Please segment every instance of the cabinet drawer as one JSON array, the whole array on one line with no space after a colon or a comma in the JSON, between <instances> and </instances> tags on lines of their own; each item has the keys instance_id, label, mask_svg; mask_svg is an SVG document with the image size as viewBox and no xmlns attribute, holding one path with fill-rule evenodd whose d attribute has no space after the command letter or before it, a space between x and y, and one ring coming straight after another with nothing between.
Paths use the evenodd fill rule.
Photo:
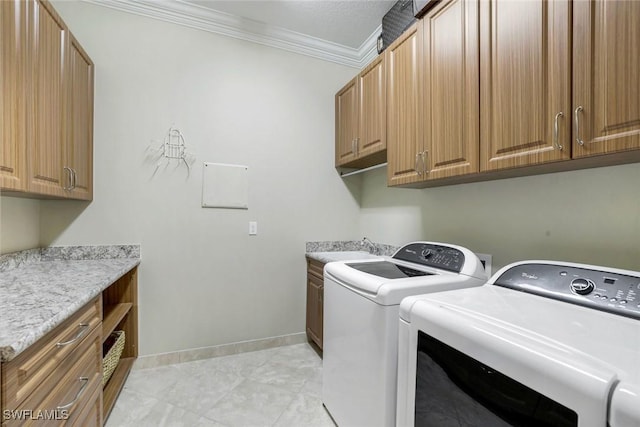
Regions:
<instances>
[{"instance_id":1,"label":"cabinet drawer","mask_svg":"<svg viewBox=\"0 0 640 427\"><path fill-rule=\"evenodd\" d=\"M102 385L99 380L94 387L95 388L89 397L87 403L84 408L73 417L68 420L66 425L73 427L102 427L103 425Z\"/></svg>"},{"instance_id":2,"label":"cabinet drawer","mask_svg":"<svg viewBox=\"0 0 640 427\"><path fill-rule=\"evenodd\" d=\"M28 397L18 408L17 414L22 415L23 420L9 420L7 426L19 425L24 426L45 424L58 426L67 425L84 425L81 418L87 415L84 410L87 405L91 405L96 398L100 396L102 373L101 341L100 328L95 328L71 356L60 365L58 369L62 374L60 379L53 381L52 376L41 384L37 392ZM41 399L41 389L49 391Z\"/></svg>"},{"instance_id":3,"label":"cabinet drawer","mask_svg":"<svg viewBox=\"0 0 640 427\"><path fill-rule=\"evenodd\" d=\"M323 269L325 264L319 261L313 259L307 258L307 270L309 274L312 274L320 278L323 278Z\"/></svg>"},{"instance_id":4,"label":"cabinet drawer","mask_svg":"<svg viewBox=\"0 0 640 427\"><path fill-rule=\"evenodd\" d=\"M2 399L2 408L11 409L19 407L26 398L38 397L43 398L48 395L50 390L45 387L45 383L53 385L57 384L65 373L64 369L57 369L70 362L65 359L85 343L86 339L101 322L102 310L101 296L98 296L68 319L13 360L2 365L2 373L3 383L1 395Z\"/></svg>"}]
</instances>

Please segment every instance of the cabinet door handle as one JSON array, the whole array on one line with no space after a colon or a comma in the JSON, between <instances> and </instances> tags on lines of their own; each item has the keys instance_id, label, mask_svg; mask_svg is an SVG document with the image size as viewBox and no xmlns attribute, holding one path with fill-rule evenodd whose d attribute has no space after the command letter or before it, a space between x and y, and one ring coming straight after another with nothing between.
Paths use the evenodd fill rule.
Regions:
<instances>
[{"instance_id":1,"label":"cabinet door handle","mask_svg":"<svg viewBox=\"0 0 640 427\"><path fill-rule=\"evenodd\" d=\"M563 146L559 144L558 137L559 139L559 127L558 120L559 118L564 116L563 112L560 112L556 114L554 121L554 136L553 134L554 145L557 149L562 150Z\"/></svg>"},{"instance_id":2,"label":"cabinet door handle","mask_svg":"<svg viewBox=\"0 0 640 427\"><path fill-rule=\"evenodd\" d=\"M419 167L419 163L421 156L422 153L421 152L417 152L415 158L415 166L414 168L418 175L422 175L422 172L420 168Z\"/></svg>"},{"instance_id":3,"label":"cabinet door handle","mask_svg":"<svg viewBox=\"0 0 640 427\"><path fill-rule=\"evenodd\" d=\"M87 386L89 381L89 377L79 377L78 379L81 384L81 386L79 390L73 400L65 405L57 406L57 410L62 410L67 409L74 405L80 398L84 392Z\"/></svg>"},{"instance_id":4,"label":"cabinet door handle","mask_svg":"<svg viewBox=\"0 0 640 427\"><path fill-rule=\"evenodd\" d=\"M576 141L578 145L582 146L584 145L584 141L580 139L579 124L579 113L585 110L582 106L579 106L575 109L574 113L575 129L576 137Z\"/></svg>"},{"instance_id":5,"label":"cabinet door handle","mask_svg":"<svg viewBox=\"0 0 640 427\"><path fill-rule=\"evenodd\" d=\"M359 154L359 138L358 136L355 140L355 153L357 157Z\"/></svg>"},{"instance_id":6,"label":"cabinet door handle","mask_svg":"<svg viewBox=\"0 0 640 427\"><path fill-rule=\"evenodd\" d=\"M72 174L72 179L73 177L71 190L73 190L76 188L77 178L77 174L75 169L71 168Z\"/></svg>"},{"instance_id":7,"label":"cabinet door handle","mask_svg":"<svg viewBox=\"0 0 640 427\"><path fill-rule=\"evenodd\" d=\"M56 347L61 347L72 344L77 341L81 339L88 331L89 324L87 323L81 323L77 326L80 330L76 336L72 339L68 341L64 342L60 342L56 343Z\"/></svg>"},{"instance_id":8,"label":"cabinet door handle","mask_svg":"<svg viewBox=\"0 0 640 427\"><path fill-rule=\"evenodd\" d=\"M426 150L421 153L421 157L423 166L423 172L424 174L429 173L429 170L427 169L426 160L428 152L428 150Z\"/></svg>"},{"instance_id":9,"label":"cabinet door handle","mask_svg":"<svg viewBox=\"0 0 640 427\"><path fill-rule=\"evenodd\" d=\"M69 186L63 186L63 189L66 191L70 191L72 188L72 180L73 182L72 174L73 176L72 169L70 168L65 166L63 169L64 171L68 171L69 175Z\"/></svg>"}]
</instances>

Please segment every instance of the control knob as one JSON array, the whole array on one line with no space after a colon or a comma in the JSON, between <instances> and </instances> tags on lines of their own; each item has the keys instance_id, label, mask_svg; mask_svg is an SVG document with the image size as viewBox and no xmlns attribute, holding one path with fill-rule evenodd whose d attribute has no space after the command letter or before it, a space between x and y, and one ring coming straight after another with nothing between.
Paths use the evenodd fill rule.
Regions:
<instances>
[{"instance_id":1,"label":"control knob","mask_svg":"<svg viewBox=\"0 0 640 427\"><path fill-rule=\"evenodd\" d=\"M424 249L422 252L422 256L426 259L430 258L433 254L433 252L429 249Z\"/></svg>"},{"instance_id":2,"label":"control knob","mask_svg":"<svg viewBox=\"0 0 640 427\"><path fill-rule=\"evenodd\" d=\"M594 283L590 280L582 278L577 278L572 281L570 286L572 291L579 295L586 295L592 292L595 287Z\"/></svg>"}]
</instances>

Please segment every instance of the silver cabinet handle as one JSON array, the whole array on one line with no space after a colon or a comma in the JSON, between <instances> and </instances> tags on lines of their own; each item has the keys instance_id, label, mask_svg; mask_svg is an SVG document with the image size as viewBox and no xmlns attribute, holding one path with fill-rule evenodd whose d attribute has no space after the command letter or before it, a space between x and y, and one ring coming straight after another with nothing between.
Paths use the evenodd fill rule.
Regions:
<instances>
[{"instance_id":1,"label":"silver cabinet handle","mask_svg":"<svg viewBox=\"0 0 640 427\"><path fill-rule=\"evenodd\" d=\"M426 160L428 152L428 150L426 150L421 153L421 157L423 166L423 173L429 173L429 170L427 169Z\"/></svg>"},{"instance_id":2,"label":"silver cabinet handle","mask_svg":"<svg viewBox=\"0 0 640 427\"><path fill-rule=\"evenodd\" d=\"M74 190L76 188L77 180L77 175L76 170L72 168L72 175L73 179L72 184L72 188L70 189Z\"/></svg>"},{"instance_id":3,"label":"silver cabinet handle","mask_svg":"<svg viewBox=\"0 0 640 427\"><path fill-rule=\"evenodd\" d=\"M556 114L554 121L554 136L553 134L554 145L557 149L562 150L563 146L559 144L558 137L559 139L559 129L558 120L559 118L564 116L563 112L560 112Z\"/></svg>"},{"instance_id":4,"label":"silver cabinet handle","mask_svg":"<svg viewBox=\"0 0 640 427\"><path fill-rule=\"evenodd\" d=\"M414 169L417 173L418 175L422 175L422 172L420 168L419 170L419 163L421 156L422 153L421 152L417 152L415 158L415 165Z\"/></svg>"},{"instance_id":5,"label":"silver cabinet handle","mask_svg":"<svg viewBox=\"0 0 640 427\"><path fill-rule=\"evenodd\" d=\"M89 381L89 377L79 377L78 379L81 384L82 384L78 392L72 401L64 405L58 406L57 405L57 410L62 410L67 409L74 405L84 392L87 386Z\"/></svg>"},{"instance_id":6,"label":"silver cabinet handle","mask_svg":"<svg viewBox=\"0 0 640 427\"><path fill-rule=\"evenodd\" d=\"M355 140L355 153L357 157L359 154L359 138L358 136Z\"/></svg>"},{"instance_id":7,"label":"silver cabinet handle","mask_svg":"<svg viewBox=\"0 0 640 427\"><path fill-rule=\"evenodd\" d=\"M71 168L65 166L63 169L64 171L68 171L69 173L69 186L63 186L63 189L66 191L70 191L72 188L72 183L73 179L72 177L73 173Z\"/></svg>"},{"instance_id":8,"label":"silver cabinet handle","mask_svg":"<svg viewBox=\"0 0 640 427\"><path fill-rule=\"evenodd\" d=\"M77 326L80 330L76 336L72 339L68 341L64 342L60 342L56 343L56 347L61 347L72 344L73 343L81 339L88 331L89 324L87 323L81 323Z\"/></svg>"},{"instance_id":9,"label":"silver cabinet handle","mask_svg":"<svg viewBox=\"0 0 640 427\"><path fill-rule=\"evenodd\" d=\"M578 145L582 146L584 145L584 141L580 139L579 124L579 113L585 110L582 106L578 106L575 110L574 112L575 130L576 137L576 141Z\"/></svg>"}]
</instances>

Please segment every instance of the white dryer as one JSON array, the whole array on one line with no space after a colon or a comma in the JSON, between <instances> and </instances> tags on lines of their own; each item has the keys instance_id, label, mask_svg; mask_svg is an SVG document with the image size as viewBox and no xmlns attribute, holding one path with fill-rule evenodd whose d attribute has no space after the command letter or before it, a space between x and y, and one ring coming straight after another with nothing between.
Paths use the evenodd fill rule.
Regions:
<instances>
[{"instance_id":1,"label":"white dryer","mask_svg":"<svg viewBox=\"0 0 640 427\"><path fill-rule=\"evenodd\" d=\"M323 403L339 427L360 427L393 426L395 419L397 368L398 313L400 301L407 296L482 285L487 279L482 265L476 254L465 248L447 244L428 242L413 242L402 247L393 256L378 260L337 262L326 264L324 272L324 331L323 354Z\"/></svg>"},{"instance_id":2,"label":"white dryer","mask_svg":"<svg viewBox=\"0 0 640 427\"><path fill-rule=\"evenodd\" d=\"M509 265L495 274L486 286L407 298L402 302L400 313L397 427L462 425L470 427L496 426L640 427L640 272L553 261L527 261Z\"/></svg>"}]
</instances>

